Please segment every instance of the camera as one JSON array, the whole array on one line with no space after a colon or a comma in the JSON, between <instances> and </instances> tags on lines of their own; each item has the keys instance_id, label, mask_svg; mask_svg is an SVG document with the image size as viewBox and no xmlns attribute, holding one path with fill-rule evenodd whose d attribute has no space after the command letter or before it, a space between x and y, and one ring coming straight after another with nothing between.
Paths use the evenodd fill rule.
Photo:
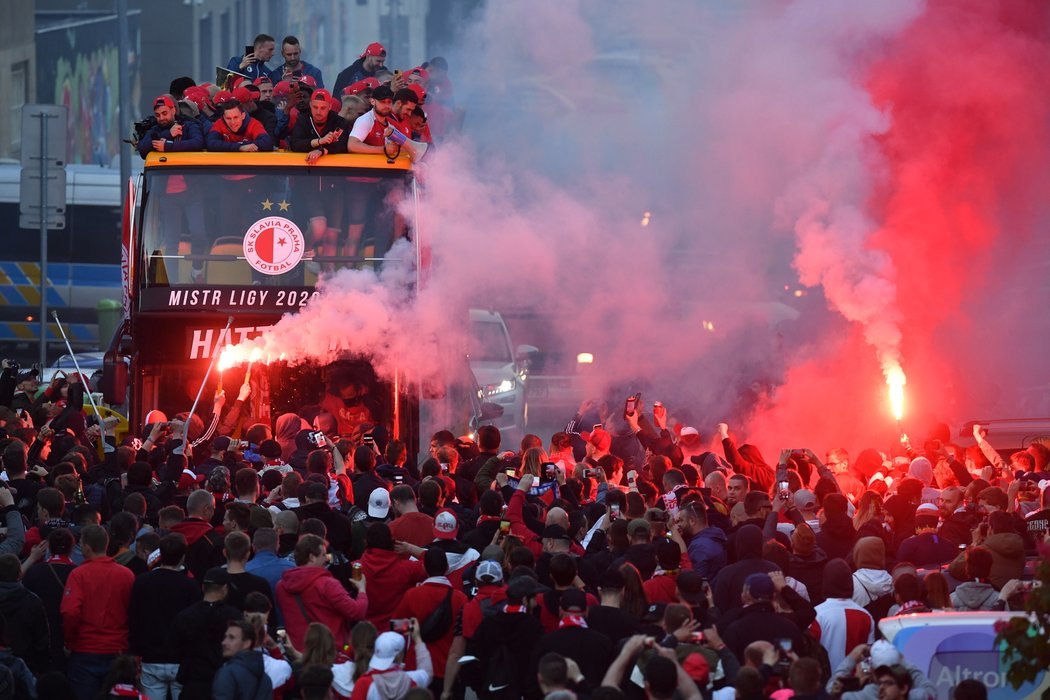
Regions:
<instances>
[{"instance_id":1,"label":"camera","mask_svg":"<svg viewBox=\"0 0 1050 700\"><path fill-rule=\"evenodd\" d=\"M558 468L556 463L552 462L544 462L543 465L544 469L544 473L547 480L552 480L556 478Z\"/></svg>"},{"instance_id":2,"label":"camera","mask_svg":"<svg viewBox=\"0 0 1050 700\"><path fill-rule=\"evenodd\" d=\"M390 619L390 631L401 634L406 634L410 633L412 626L411 619Z\"/></svg>"},{"instance_id":3,"label":"camera","mask_svg":"<svg viewBox=\"0 0 1050 700\"><path fill-rule=\"evenodd\" d=\"M319 448L326 447L328 443L325 434L321 431L314 431L308 434L308 439L311 444Z\"/></svg>"},{"instance_id":4,"label":"camera","mask_svg":"<svg viewBox=\"0 0 1050 700\"><path fill-rule=\"evenodd\" d=\"M510 526L511 524L509 520L501 520L499 524L499 529L502 534L509 534L510 530Z\"/></svg>"},{"instance_id":5,"label":"camera","mask_svg":"<svg viewBox=\"0 0 1050 700\"><path fill-rule=\"evenodd\" d=\"M788 481L780 481L778 485L779 491L779 496L781 500L786 501L790 499L791 495Z\"/></svg>"},{"instance_id":6,"label":"camera","mask_svg":"<svg viewBox=\"0 0 1050 700\"><path fill-rule=\"evenodd\" d=\"M141 120L133 123L134 135L136 145L158 122L155 116L151 115Z\"/></svg>"},{"instance_id":7,"label":"camera","mask_svg":"<svg viewBox=\"0 0 1050 700\"><path fill-rule=\"evenodd\" d=\"M689 639L689 643L698 645L704 643L705 639L704 635L702 631L697 630L691 633Z\"/></svg>"}]
</instances>

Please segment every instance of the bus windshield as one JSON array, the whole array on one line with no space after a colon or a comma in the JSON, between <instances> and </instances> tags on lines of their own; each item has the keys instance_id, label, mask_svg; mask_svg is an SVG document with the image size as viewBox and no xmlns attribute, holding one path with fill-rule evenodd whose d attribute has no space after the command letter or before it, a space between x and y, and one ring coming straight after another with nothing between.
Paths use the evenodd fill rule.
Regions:
<instances>
[{"instance_id":1,"label":"bus windshield","mask_svg":"<svg viewBox=\"0 0 1050 700\"><path fill-rule=\"evenodd\" d=\"M318 275L344 267L378 264L396 239L409 235L408 224L397 210L411 193L411 175L405 171L348 169L330 167L176 167L146 168L140 230L139 286L148 287L190 285L314 286Z\"/></svg>"}]
</instances>

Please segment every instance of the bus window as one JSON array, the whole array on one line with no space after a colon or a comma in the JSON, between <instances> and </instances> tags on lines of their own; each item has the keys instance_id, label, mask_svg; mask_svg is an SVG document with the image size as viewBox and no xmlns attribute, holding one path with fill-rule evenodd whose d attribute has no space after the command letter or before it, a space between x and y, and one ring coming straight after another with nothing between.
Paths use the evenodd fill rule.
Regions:
<instances>
[{"instance_id":1,"label":"bus window","mask_svg":"<svg viewBox=\"0 0 1050 700\"><path fill-rule=\"evenodd\" d=\"M408 236L407 223L395 211L406 195L407 178L403 172L390 172L377 176L349 175L339 168L212 168L183 171L174 167L147 171L141 230L146 286L207 282L213 284L263 284L275 286L312 284L318 272L328 272L369 259L382 259L397 238Z\"/></svg>"}]
</instances>

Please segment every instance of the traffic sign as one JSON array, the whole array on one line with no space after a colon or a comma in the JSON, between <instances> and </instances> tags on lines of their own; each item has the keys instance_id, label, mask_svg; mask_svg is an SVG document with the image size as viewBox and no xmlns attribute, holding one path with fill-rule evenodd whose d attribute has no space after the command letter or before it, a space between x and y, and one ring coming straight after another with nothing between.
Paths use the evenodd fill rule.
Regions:
<instances>
[{"instance_id":1,"label":"traffic sign","mask_svg":"<svg viewBox=\"0 0 1050 700\"><path fill-rule=\"evenodd\" d=\"M22 107L21 124L22 134L21 163L24 168L40 168L42 164L42 153L46 154L49 167L63 167L66 159L67 108L61 105L27 104ZM43 130L46 139L41 139Z\"/></svg>"}]
</instances>

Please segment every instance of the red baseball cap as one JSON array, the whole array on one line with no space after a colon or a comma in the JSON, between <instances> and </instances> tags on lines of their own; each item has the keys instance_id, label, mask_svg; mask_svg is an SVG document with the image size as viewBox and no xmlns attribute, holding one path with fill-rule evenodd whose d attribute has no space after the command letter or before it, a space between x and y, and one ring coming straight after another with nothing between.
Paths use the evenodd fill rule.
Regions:
<instances>
[{"instance_id":1,"label":"red baseball cap","mask_svg":"<svg viewBox=\"0 0 1050 700\"><path fill-rule=\"evenodd\" d=\"M592 432L581 432L580 436L585 442L589 443L598 449L604 452L609 450L611 446L612 438L611 434L602 428L597 428Z\"/></svg>"},{"instance_id":2,"label":"red baseball cap","mask_svg":"<svg viewBox=\"0 0 1050 700\"><path fill-rule=\"evenodd\" d=\"M156 108L161 106L165 106L174 109L176 104L170 95L165 94L159 96L154 100L153 107Z\"/></svg>"},{"instance_id":3,"label":"red baseball cap","mask_svg":"<svg viewBox=\"0 0 1050 700\"><path fill-rule=\"evenodd\" d=\"M202 90L190 91L188 90L184 92L184 99L189 101L196 105L199 110L204 108L208 103L208 94L206 90Z\"/></svg>"},{"instance_id":4,"label":"red baseball cap","mask_svg":"<svg viewBox=\"0 0 1050 700\"><path fill-rule=\"evenodd\" d=\"M384 46L377 42L375 42L368 45L365 50L361 55L361 57L376 56L386 56L386 50Z\"/></svg>"},{"instance_id":5,"label":"red baseball cap","mask_svg":"<svg viewBox=\"0 0 1050 700\"><path fill-rule=\"evenodd\" d=\"M271 79L267 76L261 76L254 80L253 84L257 86L263 83L268 83L272 84Z\"/></svg>"},{"instance_id":6,"label":"red baseball cap","mask_svg":"<svg viewBox=\"0 0 1050 700\"><path fill-rule=\"evenodd\" d=\"M375 77L369 77L354 83L343 90L344 95L355 95L360 93L367 89L373 90L381 84Z\"/></svg>"},{"instance_id":7,"label":"red baseball cap","mask_svg":"<svg viewBox=\"0 0 1050 700\"><path fill-rule=\"evenodd\" d=\"M426 97L426 92L421 85L415 84L410 84L405 87L415 93L418 99L418 103L421 104L425 101Z\"/></svg>"},{"instance_id":8,"label":"red baseball cap","mask_svg":"<svg viewBox=\"0 0 1050 700\"><path fill-rule=\"evenodd\" d=\"M331 101L332 97L331 93L326 89L318 89L313 92L310 98L311 101Z\"/></svg>"},{"instance_id":9,"label":"red baseball cap","mask_svg":"<svg viewBox=\"0 0 1050 700\"><path fill-rule=\"evenodd\" d=\"M298 77L298 81L303 84L307 85L312 88L317 88L317 83L316 79L308 75Z\"/></svg>"},{"instance_id":10,"label":"red baseball cap","mask_svg":"<svg viewBox=\"0 0 1050 700\"><path fill-rule=\"evenodd\" d=\"M337 99L333 97L329 100L333 111L338 112L341 110L342 106L341 101L337 100Z\"/></svg>"},{"instance_id":11,"label":"red baseball cap","mask_svg":"<svg viewBox=\"0 0 1050 700\"><path fill-rule=\"evenodd\" d=\"M273 92L274 97L289 96L292 90L292 86L290 82L286 80L282 80L275 84Z\"/></svg>"},{"instance_id":12,"label":"red baseball cap","mask_svg":"<svg viewBox=\"0 0 1050 700\"><path fill-rule=\"evenodd\" d=\"M246 87L236 87L232 94L234 99L243 105L244 105L256 98Z\"/></svg>"},{"instance_id":13,"label":"red baseball cap","mask_svg":"<svg viewBox=\"0 0 1050 700\"><path fill-rule=\"evenodd\" d=\"M246 79L246 78L239 76L233 79L232 86L234 88L236 88L242 84Z\"/></svg>"},{"instance_id":14,"label":"red baseball cap","mask_svg":"<svg viewBox=\"0 0 1050 700\"><path fill-rule=\"evenodd\" d=\"M212 103L216 106L229 102L235 101L235 97L233 93L225 90L221 90L215 94L212 99Z\"/></svg>"},{"instance_id":15,"label":"red baseball cap","mask_svg":"<svg viewBox=\"0 0 1050 700\"><path fill-rule=\"evenodd\" d=\"M422 78L425 83L429 83L429 73L425 68L421 67L416 67L407 72L410 75L414 73L418 73Z\"/></svg>"}]
</instances>

